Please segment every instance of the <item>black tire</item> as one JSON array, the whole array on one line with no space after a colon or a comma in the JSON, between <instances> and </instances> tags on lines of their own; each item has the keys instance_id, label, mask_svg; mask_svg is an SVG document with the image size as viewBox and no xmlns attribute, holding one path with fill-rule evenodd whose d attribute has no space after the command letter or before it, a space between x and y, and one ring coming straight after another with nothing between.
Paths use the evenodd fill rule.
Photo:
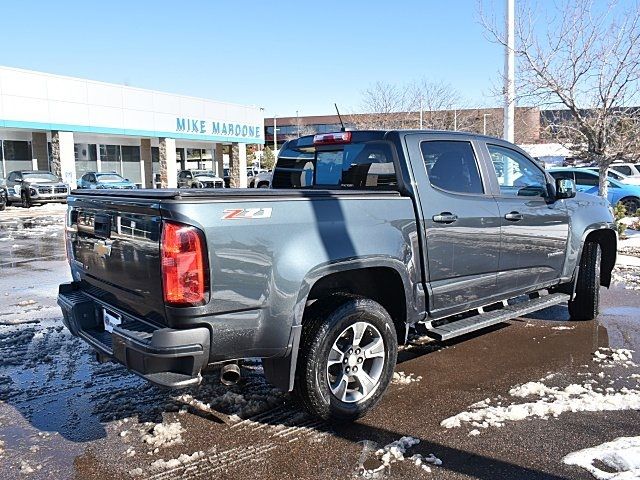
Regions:
<instances>
[{"instance_id":1,"label":"black tire","mask_svg":"<svg viewBox=\"0 0 640 480\"><path fill-rule=\"evenodd\" d=\"M27 208L27 209L31 207L31 202L27 195L25 191L22 191L21 194L21 205L23 208Z\"/></svg>"},{"instance_id":2,"label":"black tire","mask_svg":"<svg viewBox=\"0 0 640 480\"><path fill-rule=\"evenodd\" d=\"M269 188L269 184L267 182L263 182L258 184L258 188L268 189Z\"/></svg>"},{"instance_id":3,"label":"black tire","mask_svg":"<svg viewBox=\"0 0 640 480\"><path fill-rule=\"evenodd\" d=\"M599 244L594 242L586 242L583 247L582 256L581 256L574 300L568 302L570 316L572 320L592 320L596 318L599 312L600 271L601 267L601 249Z\"/></svg>"},{"instance_id":4,"label":"black tire","mask_svg":"<svg viewBox=\"0 0 640 480\"><path fill-rule=\"evenodd\" d=\"M624 206L626 210L626 214L629 216L633 216L640 207L640 199L633 197L626 197L621 199L618 203Z\"/></svg>"},{"instance_id":5,"label":"black tire","mask_svg":"<svg viewBox=\"0 0 640 480\"><path fill-rule=\"evenodd\" d=\"M6 207L6 203L4 202L0 202L0 211L4 211Z\"/></svg>"},{"instance_id":6,"label":"black tire","mask_svg":"<svg viewBox=\"0 0 640 480\"><path fill-rule=\"evenodd\" d=\"M395 327L391 318L385 309L373 300L359 297L334 295L326 299L318 306L313 305L304 320L295 380L294 393L307 411L325 420L352 421L362 416L369 410L375 406L387 388L392 378L397 358L397 340ZM376 384L365 397L357 401L345 402L332 393L329 383L328 365L330 352L340 336L351 326L359 322L364 322L376 328L367 331L375 331L379 333L384 345L384 356L380 373ZM369 360L365 360L360 367L362 371Z\"/></svg>"}]
</instances>

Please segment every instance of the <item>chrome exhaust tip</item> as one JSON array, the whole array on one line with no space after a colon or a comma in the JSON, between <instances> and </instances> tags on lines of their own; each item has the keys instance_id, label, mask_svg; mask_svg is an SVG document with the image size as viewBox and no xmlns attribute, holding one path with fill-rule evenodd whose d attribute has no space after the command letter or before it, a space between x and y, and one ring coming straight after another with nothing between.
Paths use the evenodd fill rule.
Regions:
<instances>
[{"instance_id":1,"label":"chrome exhaust tip","mask_svg":"<svg viewBox=\"0 0 640 480\"><path fill-rule=\"evenodd\" d=\"M239 381L241 376L240 371L240 366L236 363L227 363L222 367L220 376L220 380L222 384L226 386L230 386L234 385Z\"/></svg>"}]
</instances>

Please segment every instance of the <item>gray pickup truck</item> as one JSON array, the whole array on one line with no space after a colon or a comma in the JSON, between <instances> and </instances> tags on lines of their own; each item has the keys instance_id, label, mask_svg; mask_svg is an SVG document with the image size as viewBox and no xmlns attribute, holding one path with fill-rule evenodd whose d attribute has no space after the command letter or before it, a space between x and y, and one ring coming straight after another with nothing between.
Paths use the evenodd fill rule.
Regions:
<instances>
[{"instance_id":1,"label":"gray pickup truck","mask_svg":"<svg viewBox=\"0 0 640 480\"><path fill-rule=\"evenodd\" d=\"M241 359L261 357L266 378L277 387L295 392L305 408L324 419L353 420L377 403L392 378L399 344L406 342L410 328L415 326L441 342L565 301L574 320L591 320L598 314L599 287L609 286L616 255L617 238L611 211L603 198L577 193L572 180L554 180L520 148L496 138L453 132L411 131L350 131L302 137L284 144L277 161L270 189L225 189L76 191L70 196L65 241L74 282L60 285L58 300L67 328L95 348L99 360L118 361L149 381L174 388L199 384L203 370L221 364L223 373Z\"/></svg>"}]
</instances>

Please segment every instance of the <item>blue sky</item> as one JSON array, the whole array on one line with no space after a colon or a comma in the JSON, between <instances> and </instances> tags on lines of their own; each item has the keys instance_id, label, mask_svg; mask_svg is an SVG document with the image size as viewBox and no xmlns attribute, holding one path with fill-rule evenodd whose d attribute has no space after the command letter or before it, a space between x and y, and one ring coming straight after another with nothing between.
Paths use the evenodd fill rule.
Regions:
<instances>
[{"instance_id":1,"label":"blue sky","mask_svg":"<svg viewBox=\"0 0 640 480\"><path fill-rule=\"evenodd\" d=\"M354 111L359 104L361 91L377 81L404 83L422 78L449 83L474 106L491 106L501 103L490 94L503 63L502 49L486 39L478 22L477 0L337 1L312 2L212 1L59 1L52 4L23 0L3 3L2 16L0 64L215 99L265 107L265 116L281 116L331 114L336 101L344 112ZM502 8L503 0L488 3Z\"/></svg>"}]
</instances>

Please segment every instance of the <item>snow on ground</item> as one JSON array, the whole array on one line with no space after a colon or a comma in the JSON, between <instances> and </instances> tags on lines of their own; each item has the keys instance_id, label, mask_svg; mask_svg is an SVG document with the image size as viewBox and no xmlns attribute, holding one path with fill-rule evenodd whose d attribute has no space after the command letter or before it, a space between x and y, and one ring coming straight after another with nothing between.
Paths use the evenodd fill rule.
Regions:
<instances>
[{"instance_id":1,"label":"snow on ground","mask_svg":"<svg viewBox=\"0 0 640 480\"><path fill-rule=\"evenodd\" d=\"M604 443L595 447L585 449L568 454L563 459L564 464L578 466L588 471L598 480L627 480L640 478L640 437L620 437L610 442ZM604 464L610 471L605 471L598 467L596 461Z\"/></svg>"},{"instance_id":2,"label":"snow on ground","mask_svg":"<svg viewBox=\"0 0 640 480\"><path fill-rule=\"evenodd\" d=\"M445 428L455 428L468 425L478 432L489 427L502 427L507 422L520 421L529 418L549 419L567 412L584 412L640 410L640 392L634 375L622 378L628 385L616 389L610 386L604 387L599 384L605 377L604 371L595 376L600 380L590 379L581 384L571 383L565 386L550 386L541 381L528 382L510 389L509 396L515 398L530 399L526 402L503 405L501 400L488 398L470 406L468 410L442 420L441 426ZM632 351L625 349L616 349L602 348L594 353L594 362L604 368L621 368L638 367L632 360Z\"/></svg>"},{"instance_id":3,"label":"snow on ground","mask_svg":"<svg viewBox=\"0 0 640 480\"><path fill-rule=\"evenodd\" d=\"M406 374L402 371L398 371L393 373L391 384L408 384L418 382L422 379L422 376L416 376L412 373Z\"/></svg>"},{"instance_id":4,"label":"snow on ground","mask_svg":"<svg viewBox=\"0 0 640 480\"><path fill-rule=\"evenodd\" d=\"M390 443L375 452L375 456L381 461L381 465L373 469L367 469L363 467L361 473L364 478L377 478L379 474L389 470L392 464L398 462L409 461L426 472L431 472L430 464L438 466L443 462L432 453L425 457L420 454L415 454L409 457L405 457L407 450L420 443L419 439L408 436L403 436L400 439Z\"/></svg>"},{"instance_id":5,"label":"snow on ground","mask_svg":"<svg viewBox=\"0 0 640 480\"><path fill-rule=\"evenodd\" d=\"M178 420L177 422L156 424L151 432L143 437L143 441L148 444L153 448L168 447L183 442L181 434L185 431L180 422Z\"/></svg>"}]
</instances>

